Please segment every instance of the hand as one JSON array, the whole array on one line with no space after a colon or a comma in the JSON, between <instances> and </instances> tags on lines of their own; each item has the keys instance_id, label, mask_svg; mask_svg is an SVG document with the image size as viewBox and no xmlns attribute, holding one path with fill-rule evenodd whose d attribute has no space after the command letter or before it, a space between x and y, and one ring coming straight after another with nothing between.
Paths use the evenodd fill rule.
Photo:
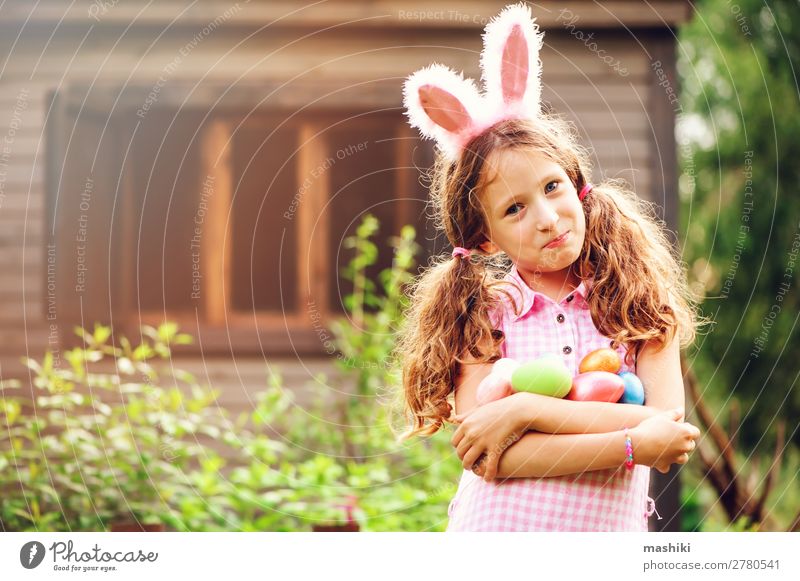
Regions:
<instances>
[{"instance_id":1,"label":"hand","mask_svg":"<svg viewBox=\"0 0 800 581\"><path fill-rule=\"evenodd\" d=\"M496 478L498 462L504 451L519 439L524 431L524 423L519 413L519 400L516 394L478 407L466 414L456 416L455 421L460 424L450 442L455 447L465 469L470 470L482 456L486 457L481 466L483 478L488 482Z\"/></svg>"},{"instance_id":2,"label":"hand","mask_svg":"<svg viewBox=\"0 0 800 581\"><path fill-rule=\"evenodd\" d=\"M672 463L685 464L688 460L689 454L696 448L696 440L700 435L699 429L691 424L681 421L683 417L683 409L665 411L643 421L636 427L629 431L634 449L634 459L635 463L655 467L659 472L667 473Z\"/></svg>"},{"instance_id":3,"label":"hand","mask_svg":"<svg viewBox=\"0 0 800 581\"><path fill-rule=\"evenodd\" d=\"M472 465L472 472L481 478L485 478L486 466L486 455L481 455L476 462Z\"/></svg>"}]
</instances>

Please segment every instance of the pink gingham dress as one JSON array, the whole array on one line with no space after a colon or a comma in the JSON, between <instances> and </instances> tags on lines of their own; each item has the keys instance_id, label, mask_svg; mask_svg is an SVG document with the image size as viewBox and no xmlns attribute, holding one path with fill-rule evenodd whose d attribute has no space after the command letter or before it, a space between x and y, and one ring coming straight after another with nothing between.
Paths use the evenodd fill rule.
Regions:
<instances>
[{"instance_id":1,"label":"pink gingham dress","mask_svg":"<svg viewBox=\"0 0 800 581\"><path fill-rule=\"evenodd\" d=\"M463 473L458 489L450 504L448 531L647 531L648 518L656 508L648 495L650 467L636 465L631 472L623 465L624 450L620 450L620 468L557 477L497 479L490 484L466 469ZM592 320L586 298L587 286L585 281L558 304L544 294L532 291L522 279L515 266L504 280L517 282L522 291L522 298L513 286L503 285L523 308L517 317L509 300L503 300L492 316L497 328L504 332L503 356L523 362L532 360L547 353L558 353L574 376L578 371L579 363L586 354L596 349L611 346L611 341L597 330ZM623 360L623 370L636 371L624 362L625 348L620 345L617 349Z\"/></svg>"}]
</instances>

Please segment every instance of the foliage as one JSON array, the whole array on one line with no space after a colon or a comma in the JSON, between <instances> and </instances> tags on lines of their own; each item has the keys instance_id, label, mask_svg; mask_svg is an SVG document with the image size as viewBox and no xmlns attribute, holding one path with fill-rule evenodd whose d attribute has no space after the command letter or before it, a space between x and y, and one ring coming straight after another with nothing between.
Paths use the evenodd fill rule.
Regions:
<instances>
[{"instance_id":1,"label":"foliage","mask_svg":"<svg viewBox=\"0 0 800 581\"><path fill-rule=\"evenodd\" d=\"M301 406L276 371L251 412L232 421L216 403L216 391L200 385L190 373L174 369L171 347L192 341L172 323L143 330L141 343L133 345L123 336L113 340L110 328L97 325L92 333L79 329L85 345L66 351L61 361L48 351L41 361L25 360L33 375L32 394L23 393L18 383L4 382L0 399L0 422L6 429L0 433L0 529L5 530L105 530L114 522L161 523L174 530L211 531L217 530L276 531L310 530L314 524L343 523L351 512L363 530L440 530L445 526L447 503L456 487L461 468L444 432L426 441L398 444L392 426L391 394L398 392L396 369L390 357L406 301L404 285L410 282L416 249L414 228L406 227L391 243L395 253L392 267L380 273L378 286L367 279L365 270L376 263L377 251L371 239L378 231L378 222L369 215L346 243L355 254L343 275L353 282L353 293L345 299L350 318L332 323L340 377L329 383L325 376L316 376L314 384L341 394L340 405L325 398Z\"/></svg>"},{"instance_id":2,"label":"foliage","mask_svg":"<svg viewBox=\"0 0 800 581\"><path fill-rule=\"evenodd\" d=\"M379 228L377 220L368 214L357 229L356 234L345 241L345 246L356 251L343 273L344 278L353 282L353 293L344 298L349 317L331 323L341 378L335 382L333 392L347 393L335 421L321 419L330 417L330 404L321 404L302 413L319 419L313 424L291 415L285 422L287 439L314 450L327 450L326 458L336 458L335 464L322 460L322 454L316 454L311 468L318 477L316 490L303 507L326 505L337 509L339 521L346 514L341 507L351 500L357 507L355 514L363 530L382 531L442 530L446 524L448 501L455 491L462 469L449 444L449 434L442 432L425 441L397 442L394 412L400 404L394 399L399 392L398 367L392 357L396 336L407 301L404 286L411 282L417 248L413 227L404 227L399 237L389 240L394 252L393 265L379 273L377 285L365 273L377 261L377 248L372 240ZM320 376L316 383L324 386L328 379Z\"/></svg>"},{"instance_id":3,"label":"foliage","mask_svg":"<svg viewBox=\"0 0 800 581\"><path fill-rule=\"evenodd\" d=\"M765 471L759 457L769 458L777 421L784 418L787 428L786 462L767 501L767 519L758 525L741 518L731 524L705 474L690 470L683 488L685 530L748 530L757 525L766 530L788 530L800 504L795 485L800 435L796 418L800 409L800 392L795 388L800 362L790 354L797 352L796 315L800 302L796 289L800 255L800 200L793 194L800 179L800 167L794 162L800 149L800 112L797 73L800 57L800 12L795 1L728 0L701 0L695 4L694 19L681 29L678 46L678 68L682 90L678 119L682 172L680 183L684 253L696 291L706 295L702 313L716 321L713 331L700 339L692 366L703 385L701 397L716 411L733 406L744 411L741 421L724 427L743 447L736 455L741 470L737 477L763 479Z\"/></svg>"},{"instance_id":4,"label":"foliage","mask_svg":"<svg viewBox=\"0 0 800 581\"><path fill-rule=\"evenodd\" d=\"M177 332L177 325L165 324L156 329L145 326L141 343L134 347L123 337L118 346L110 345L111 329L97 325L92 333L79 329L85 345L66 351L63 362L48 351L41 362L31 359L24 360L33 374L33 398L12 394L19 384L4 382L0 403L0 419L6 429L0 434L0 489L4 490L0 520L3 530L103 530L116 521L135 521L145 524L159 523L159 515L170 510L170 498L179 493L185 476L205 460L202 437L217 438L225 425L225 417L212 408L216 393L200 387L188 373L178 372L163 386L151 358L169 357L171 345L187 343L192 338Z\"/></svg>"},{"instance_id":5,"label":"foliage","mask_svg":"<svg viewBox=\"0 0 800 581\"><path fill-rule=\"evenodd\" d=\"M682 92L679 126L683 137L681 186L683 231L686 235L684 250L696 288L706 295L702 311L717 322L714 331L701 339L693 366L708 385L709 396L724 406L730 397L738 398L747 412L742 423L742 443L753 448L770 432L776 418L787 418L790 440L800 442L796 419L800 413L800 390L796 389L800 360L790 355L798 350L796 313L800 307L797 282L800 271L800 199L794 194L800 179L800 166L794 161L800 153L800 104L797 77L800 61L800 12L795 1L785 0L765 3L760 0L705 0L698 2L694 19L682 29L678 47Z\"/></svg>"},{"instance_id":6,"label":"foliage","mask_svg":"<svg viewBox=\"0 0 800 581\"><path fill-rule=\"evenodd\" d=\"M797 486L797 475L800 470L800 452L795 447L787 451L785 462L775 480L776 484L767 501L765 518L759 523L750 522L744 516L731 523L722 505L720 499L706 481L706 476L698 469L699 463L691 462L688 470L682 471L682 482L681 505L682 527L684 531L723 532L750 531L789 531L795 523L800 507L800 490ZM755 454L745 455L737 452L736 456L741 469L739 474L746 475L753 482L762 483L766 477L767 467Z\"/></svg>"}]
</instances>

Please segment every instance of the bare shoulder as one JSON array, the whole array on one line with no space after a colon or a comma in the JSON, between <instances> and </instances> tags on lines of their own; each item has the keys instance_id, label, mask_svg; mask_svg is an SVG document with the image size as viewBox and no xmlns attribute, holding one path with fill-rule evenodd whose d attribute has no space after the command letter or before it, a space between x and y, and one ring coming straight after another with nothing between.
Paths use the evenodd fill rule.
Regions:
<instances>
[{"instance_id":1,"label":"bare shoulder","mask_svg":"<svg viewBox=\"0 0 800 581\"><path fill-rule=\"evenodd\" d=\"M663 409L671 409L684 406L685 402L682 371L680 361L680 344L677 332L669 342L664 343L656 341L651 341L642 348L637 358L636 369L637 374L645 386L646 405Z\"/></svg>"},{"instance_id":2,"label":"bare shoulder","mask_svg":"<svg viewBox=\"0 0 800 581\"><path fill-rule=\"evenodd\" d=\"M476 407L477 388L480 383L489 373L492 367L492 363L480 362L482 361L466 349L461 358L462 363L457 364L458 373L455 383L455 410L457 414L467 413ZM492 346L488 343L480 346L481 353L488 353Z\"/></svg>"}]
</instances>

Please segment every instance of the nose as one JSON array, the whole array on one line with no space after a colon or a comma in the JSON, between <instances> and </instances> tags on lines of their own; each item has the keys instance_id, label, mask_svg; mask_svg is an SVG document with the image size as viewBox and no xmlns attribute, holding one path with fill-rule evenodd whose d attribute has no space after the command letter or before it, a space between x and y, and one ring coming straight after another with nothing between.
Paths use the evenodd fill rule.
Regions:
<instances>
[{"instance_id":1,"label":"nose","mask_svg":"<svg viewBox=\"0 0 800 581\"><path fill-rule=\"evenodd\" d=\"M539 230L544 231L551 231L555 229L559 218L558 214L550 203L545 200L543 200L534 208L536 217L536 225Z\"/></svg>"}]
</instances>

